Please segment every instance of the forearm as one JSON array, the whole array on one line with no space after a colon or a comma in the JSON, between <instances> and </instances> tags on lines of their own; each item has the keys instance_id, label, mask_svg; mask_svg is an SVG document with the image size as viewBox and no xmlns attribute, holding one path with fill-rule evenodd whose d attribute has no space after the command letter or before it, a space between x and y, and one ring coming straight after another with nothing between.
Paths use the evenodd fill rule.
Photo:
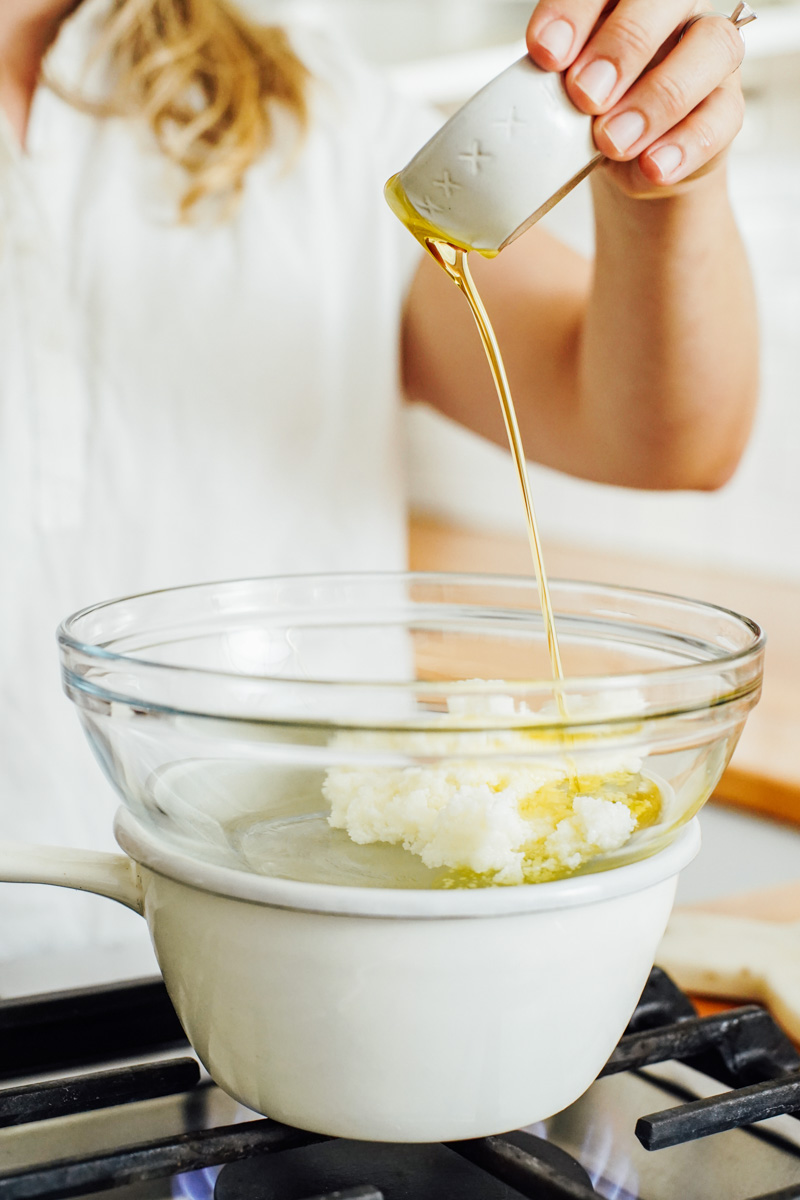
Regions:
<instances>
[{"instance_id":1,"label":"forearm","mask_svg":"<svg viewBox=\"0 0 800 1200\"><path fill-rule=\"evenodd\" d=\"M727 197L723 167L718 167L672 196L643 200L630 198L599 171L593 183L597 230L595 275L581 331L573 420L581 443L597 447L584 474L632 486L707 488L724 483L737 463L750 429L757 390L757 323L749 268Z\"/></svg>"}]
</instances>

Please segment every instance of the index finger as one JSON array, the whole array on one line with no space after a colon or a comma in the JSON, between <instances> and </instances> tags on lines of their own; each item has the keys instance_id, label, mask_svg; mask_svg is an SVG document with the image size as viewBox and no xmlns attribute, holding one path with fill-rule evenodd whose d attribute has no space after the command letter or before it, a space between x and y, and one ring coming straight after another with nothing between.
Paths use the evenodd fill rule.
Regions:
<instances>
[{"instance_id":1,"label":"index finger","mask_svg":"<svg viewBox=\"0 0 800 1200\"><path fill-rule=\"evenodd\" d=\"M539 0L528 24L526 35L528 52L535 63L544 69L563 71L572 63L586 42L604 10L604 0Z\"/></svg>"},{"instance_id":2,"label":"index finger","mask_svg":"<svg viewBox=\"0 0 800 1200\"><path fill-rule=\"evenodd\" d=\"M687 21L697 10L697 0L603 0L540 0L530 19L527 29L527 47L533 61L543 69L565 71L570 68L568 86L572 84L578 71L590 62L601 60L614 67L617 82L629 86L674 40ZM596 103L589 102L584 111L599 111ZM614 102L625 88L616 86ZM581 98L572 97L579 107L585 108Z\"/></svg>"}]
</instances>

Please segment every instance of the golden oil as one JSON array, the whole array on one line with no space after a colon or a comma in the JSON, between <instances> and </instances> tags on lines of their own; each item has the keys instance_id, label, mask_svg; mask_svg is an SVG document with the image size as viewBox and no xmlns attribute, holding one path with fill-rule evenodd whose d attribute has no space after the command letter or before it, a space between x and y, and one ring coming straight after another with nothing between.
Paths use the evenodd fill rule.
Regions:
<instances>
[{"instance_id":1,"label":"golden oil","mask_svg":"<svg viewBox=\"0 0 800 1200\"><path fill-rule=\"evenodd\" d=\"M620 770L606 774L565 777L547 784L528 795L519 804L520 815L531 823L532 836L525 846L522 864L522 882L529 884L547 882L573 875L575 868L552 852L548 842L561 824L574 821L576 797L583 795L624 805L632 815L634 831L654 825L661 812L662 794L658 784L640 773ZM462 868L439 877L430 884L434 889L473 888L496 887L503 882L494 873L482 874ZM585 852L590 847L583 847L583 862L590 861L594 854ZM599 845L593 853L601 853ZM541 831L537 837L537 824Z\"/></svg>"},{"instance_id":2,"label":"golden oil","mask_svg":"<svg viewBox=\"0 0 800 1200\"><path fill-rule=\"evenodd\" d=\"M505 368L493 328L469 270L467 255L471 247L450 241L446 234L424 218L414 209L403 190L398 174L387 181L385 196L390 208L463 293L476 323L491 371L500 404L522 496L529 540L533 561L553 678L558 681L564 678L550 595L541 550L540 540L527 472L525 455ZM561 692L557 688L556 695L562 719L568 718ZM486 258L495 256L481 252Z\"/></svg>"}]
</instances>

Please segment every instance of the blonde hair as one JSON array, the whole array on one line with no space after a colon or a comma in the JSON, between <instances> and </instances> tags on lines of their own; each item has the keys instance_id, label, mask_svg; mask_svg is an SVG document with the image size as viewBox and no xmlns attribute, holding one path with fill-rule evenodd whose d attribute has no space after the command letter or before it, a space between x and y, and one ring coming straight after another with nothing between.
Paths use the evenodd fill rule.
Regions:
<instances>
[{"instance_id":1,"label":"blonde hair","mask_svg":"<svg viewBox=\"0 0 800 1200\"><path fill-rule=\"evenodd\" d=\"M205 197L233 202L241 191L246 171L270 146L273 136L272 105L278 103L294 116L301 130L307 117L305 93L308 73L280 28L260 26L247 18L229 0L114 0L105 29L93 56L109 56L113 67L111 90L103 105L103 112L145 118L162 152L189 175L179 212L185 219Z\"/></svg>"}]
</instances>

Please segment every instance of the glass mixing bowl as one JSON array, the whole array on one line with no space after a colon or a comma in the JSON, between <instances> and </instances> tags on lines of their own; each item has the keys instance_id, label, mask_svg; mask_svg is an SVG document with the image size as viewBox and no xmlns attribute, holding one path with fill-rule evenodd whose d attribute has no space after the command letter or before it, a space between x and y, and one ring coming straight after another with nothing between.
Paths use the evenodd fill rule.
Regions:
<instances>
[{"instance_id":1,"label":"glass mixing bowl","mask_svg":"<svg viewBox=\"0 0 800 1200\"><path fill-rule=\"evenodd\" d=\"M666 845L711 795L760 692L765 638L755 622L714 605L624 588L566 581L550 585L566 679L552 681L535 584L528 579L428 574L366 574L284 577L206 584L146 594L95 605L68 618L58 631L63 678L96 756L125 804L149 831L197 859L260 874L347 886L417 888L529 883L602 870L651 855Z\"/></svg>"}]
</instances>

